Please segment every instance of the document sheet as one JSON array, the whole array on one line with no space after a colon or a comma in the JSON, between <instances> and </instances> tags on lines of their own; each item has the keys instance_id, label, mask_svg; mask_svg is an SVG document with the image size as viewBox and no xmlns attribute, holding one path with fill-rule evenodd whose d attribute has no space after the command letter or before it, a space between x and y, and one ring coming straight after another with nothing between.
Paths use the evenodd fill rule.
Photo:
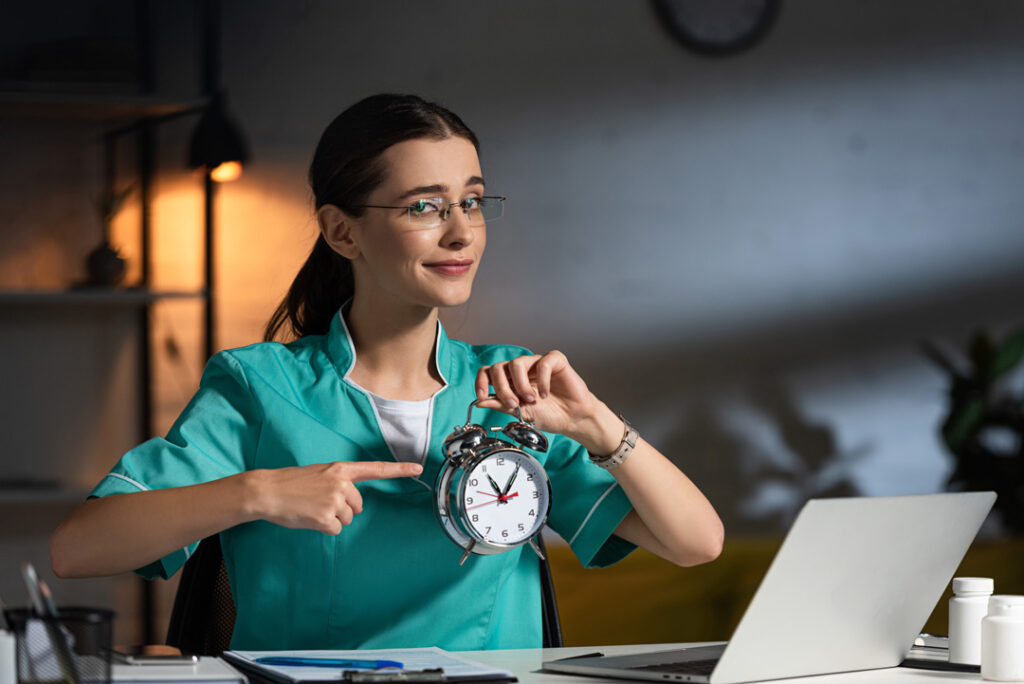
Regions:
<instances>
[{"instance_id":1,"label":"document sheet","mask_svg":"<svg viewBox=\"0 0 1024 684\"><path fill-rule=\"evenodd\" d=\"M340 670L332 668L300 666L278 666L259 663L257 659L267 657L299 657L346 660L389 660L401 662L405 671L415 671L427 669L441 668L448 679L514 679L514 675L510 672L460 657L437 647L426 648L363 650L305 650L283 651L231 651L224 653L229 659L236 658L250 666L271 673L278 679L298 681L337 681L340 677Z\"/></svg>"}]
</instances>

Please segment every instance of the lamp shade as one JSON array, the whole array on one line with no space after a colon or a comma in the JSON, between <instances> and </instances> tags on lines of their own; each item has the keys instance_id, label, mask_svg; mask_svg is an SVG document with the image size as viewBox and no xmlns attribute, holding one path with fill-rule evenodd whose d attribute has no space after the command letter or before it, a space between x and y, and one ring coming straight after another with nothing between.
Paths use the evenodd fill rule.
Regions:
<instances>
[{"instance_id":1,"label":"lamp shade","mask_svg":"<svg viewBox=\"0 0 1024 684\"><path fill-rule=\"evenodd\" d=\"M189 147L189 168L204 168L213 173L215 180L221 179L226 180L234 178L240 173L240 168L249 160L248 147L240 130L229 117L226 110L225 99L222 93L217 93L212 98L200 118L192 134ZM217 178L216 169L226 164L226 171L220 173L221 178Z\"/></svg>"}]
</instances>

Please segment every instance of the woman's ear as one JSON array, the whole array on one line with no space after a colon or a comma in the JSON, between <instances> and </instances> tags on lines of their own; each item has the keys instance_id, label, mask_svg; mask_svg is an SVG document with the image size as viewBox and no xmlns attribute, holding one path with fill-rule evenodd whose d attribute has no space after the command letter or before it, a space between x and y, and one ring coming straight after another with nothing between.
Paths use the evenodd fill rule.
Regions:
<instances>
[{"instance_id":1,"label":"woman's ear","mask_svg":"<svg viewBox=\"0 0 1024 684\"><path fill-rule=\"evenodd\" d=\"M325 204L318 209L317 216L320 231L328 245L335 251L348 259L353 260L359 256L360 252L354 236L354 221L337 206L330 204Z\"/></svg>"}]
</instances>

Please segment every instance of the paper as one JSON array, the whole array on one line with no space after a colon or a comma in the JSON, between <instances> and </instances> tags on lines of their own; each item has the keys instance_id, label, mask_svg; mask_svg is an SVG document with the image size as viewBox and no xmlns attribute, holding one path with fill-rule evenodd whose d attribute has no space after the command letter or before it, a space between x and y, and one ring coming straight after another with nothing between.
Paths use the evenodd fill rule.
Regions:
<instances>
[{"instance_id":1,"label":"paper","mask_svg":"<svg viewBox=\"0 0 1024 684\"><path fill-rule=\"evenodd\" d=\"M515 678L512 673L457 656L437 647L427 648L362 650L309 650L287 651L229 651L224 654L228 657L235 657L249 663L251 667L259 668L272 673L278 678L299 681L336 681L341 679L341 670L332 668L289 666L272 666L254 662L257 658L275 656L370 660L394 660L402 663L405 671L442 668L447 678Z\"/></svg>"}]
</instances>

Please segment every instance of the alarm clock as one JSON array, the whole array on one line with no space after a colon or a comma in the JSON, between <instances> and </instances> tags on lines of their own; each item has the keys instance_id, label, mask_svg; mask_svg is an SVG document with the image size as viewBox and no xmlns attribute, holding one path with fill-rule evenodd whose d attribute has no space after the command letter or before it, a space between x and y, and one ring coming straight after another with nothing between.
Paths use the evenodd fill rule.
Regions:
<instances>
[{"instance_id":1,"label":"alarm clock","mask_svg":"<svg viewBox=\"0 0 1024 684\"><path fill-rule=\"evenodd\" d=\"M547 438L529 423L523 421L521 410L517 407L517 420L502 426L489 428L491 432L499 432L509 440L491 435L480 425L471 423L473 409L483 400L477 399L470 404L465 425L456 427L443 443L444 461L435 483L435 509L439 523L449 538L465 550L458 564L463 564L470 554L485 555L502 553L526 544L530 545L540 558L545 558L535 539L547 520L551 499L550 482L542 465L524 449L542 453L548 450Z\"/></svg>"}]
</instances>

